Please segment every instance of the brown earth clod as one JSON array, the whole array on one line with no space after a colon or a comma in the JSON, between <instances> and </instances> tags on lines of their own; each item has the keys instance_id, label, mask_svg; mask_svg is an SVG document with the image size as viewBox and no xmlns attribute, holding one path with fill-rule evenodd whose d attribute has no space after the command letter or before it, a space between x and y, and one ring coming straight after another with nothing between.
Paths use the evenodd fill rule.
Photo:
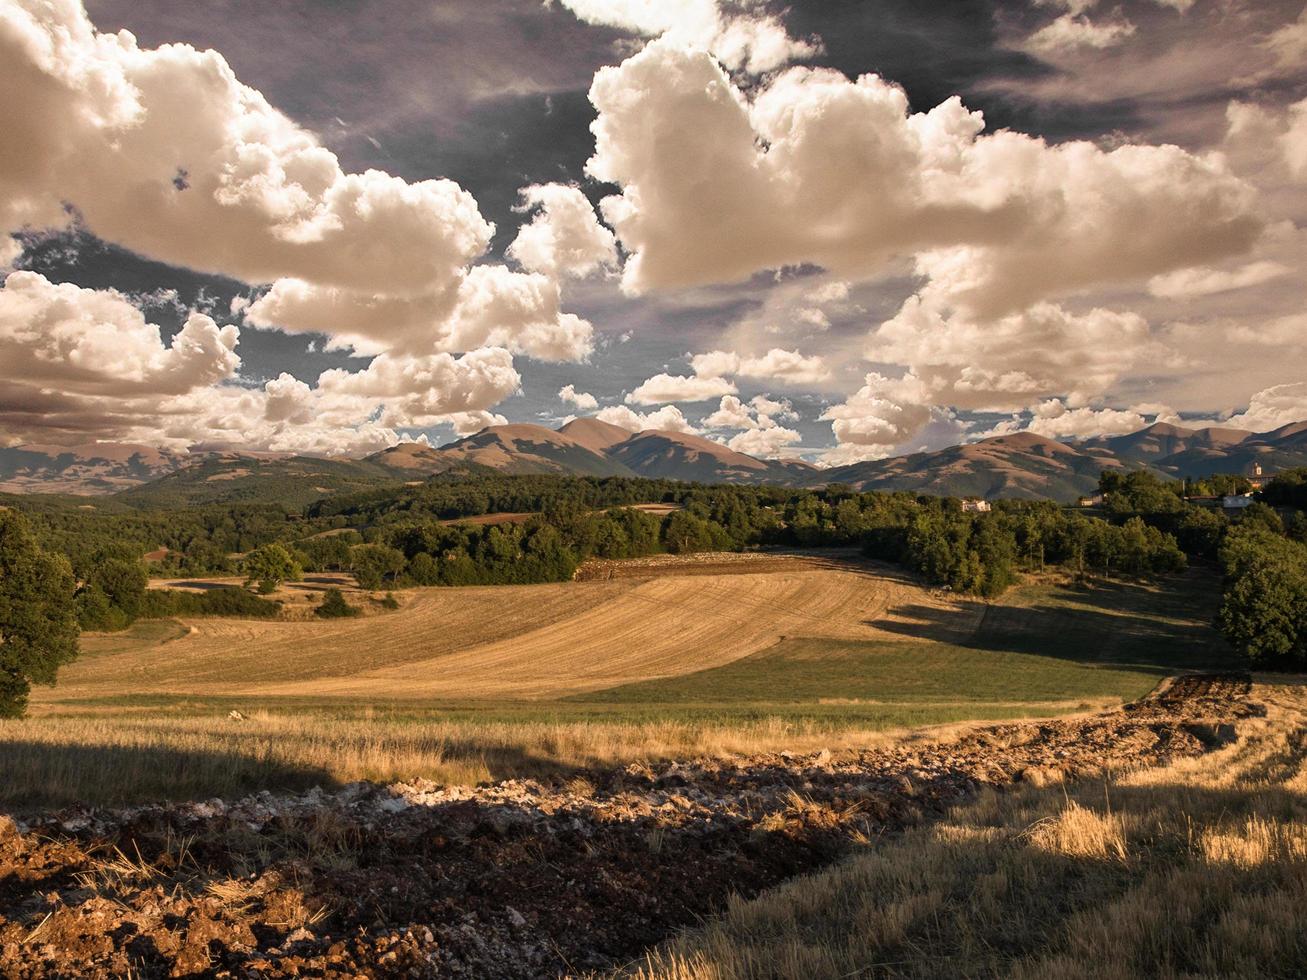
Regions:
<instances>
[{"instance_id":1,"label":"brown earth clod","mask_svg":"<svg viewBox=\"0 0 1307 980\"><path fill-rule=\"evenodd\" d=\"M1150 766L1202 753L1231 738L1234 723L1260 713L1244 676L1206 675L1179 678L1159 694L1118 711L1076 719L990 726L930 744L909 741L871 750L692 761L591 771L564 781L515 780L474 788L438 786L422 779L388 786L358 782L338 791L161 805L114 811L72 809L15 824L0 816L0 977L58 977L533 977L575 974L619 964L723 906L732 894L747 896L829 862L855 844L942 814L984 786L1080 778Z\"/></svg>"}]
</instances>

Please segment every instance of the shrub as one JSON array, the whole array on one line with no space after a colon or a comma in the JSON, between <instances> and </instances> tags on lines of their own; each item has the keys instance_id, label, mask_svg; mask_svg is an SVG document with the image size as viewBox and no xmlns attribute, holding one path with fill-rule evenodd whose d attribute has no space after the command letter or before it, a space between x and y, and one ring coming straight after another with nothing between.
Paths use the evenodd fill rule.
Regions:
<instances>
[{"instance_id":1,"label":"shrub","mask_svg":"<svg viewBox=\"0 0 1307 980\"><path fill-rule=\"evenodd\" d=\"M348 604L339 588L332 587L326 590L319 605L315 610L316 615L325 618L342 618L358 616L361 612L358 608Z\"/></svg>"}]
</instances>

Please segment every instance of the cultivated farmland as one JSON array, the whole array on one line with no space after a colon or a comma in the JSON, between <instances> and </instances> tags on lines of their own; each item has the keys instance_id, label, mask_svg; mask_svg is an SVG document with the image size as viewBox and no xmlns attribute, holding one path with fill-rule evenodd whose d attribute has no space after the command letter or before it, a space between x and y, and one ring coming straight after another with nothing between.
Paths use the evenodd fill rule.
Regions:
<instances>
[{"instance_id":1,"label":"cultivated farmland","mask_svg":"<svg viewBox=\"0 0 1307 980\"><path fill-rule=\"evenodd\" d=\"M64 671L58 689L38 689L30 719L9 725L0 767L6 799L26 804L171 798L418 776L468 783L646 759L869 744L887 732L929 725L1075 713L1143 696L1172 670L1212 666L1226 655L1204 617L1218 583L1200 574L1164 585L1106 584L1086 589L1047 581L1013 590L999 605L963 600L923 587L895 569L844 555L754 554L667 557L589 566L583 581L541 585L408 590L399 594L400 608L345 620L250 621L212 618L141 622L125 633L85 637L83 658ZM330 582L330 578L285 587L305 611L307 593Z\"/></svg>"}]
</instances>

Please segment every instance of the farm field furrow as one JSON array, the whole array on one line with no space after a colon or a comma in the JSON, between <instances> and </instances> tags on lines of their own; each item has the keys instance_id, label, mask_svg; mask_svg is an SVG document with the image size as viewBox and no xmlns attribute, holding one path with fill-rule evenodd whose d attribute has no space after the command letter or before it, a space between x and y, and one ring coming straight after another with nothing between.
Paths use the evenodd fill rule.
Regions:
<instances>
[{"instance_id":1,"label":"farm field furrow","mask_svg":"<svg viewBox=\"0 0 1307 980\"><path fill-rule=\"evenodd\" d=\"M674 565L661 575L550 585L416 590L396 613L340 622L270 622L200 619L185 622L186 635L131 650L118 638L104 640L117 651L100 653L88 642L88 655L65 672L58 692L61 700L102 696L129 687L136 693L385 698L550 698L718 667L796 636L837 641L903 640L887 628L903 617L895 609L930 610L951 621L931 635L957 633L976 623L980 612L938 598L898 575L786 556L748 564L743 574L677 575Z\"/></svg>"}]
</instances>

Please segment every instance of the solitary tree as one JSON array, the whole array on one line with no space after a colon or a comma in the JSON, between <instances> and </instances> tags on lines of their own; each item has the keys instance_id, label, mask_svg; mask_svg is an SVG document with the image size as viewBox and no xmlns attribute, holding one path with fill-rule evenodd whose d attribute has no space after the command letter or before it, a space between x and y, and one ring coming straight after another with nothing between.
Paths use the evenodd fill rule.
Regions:
<instances>
[{"instance_id":1,"label":"solitary tree","mask_svg":"<svg viewBox=\"0 0 1307 980\"><path fill-rule=\"evenodd\" d=\"M19 717L24 713L31 683L54 685L58 668L74 659L78 652L78 628L74 600L75 580L66 558L40 550L21 516L12 510L0 509L0 717Z\"/></svg>"}]
</instances>

